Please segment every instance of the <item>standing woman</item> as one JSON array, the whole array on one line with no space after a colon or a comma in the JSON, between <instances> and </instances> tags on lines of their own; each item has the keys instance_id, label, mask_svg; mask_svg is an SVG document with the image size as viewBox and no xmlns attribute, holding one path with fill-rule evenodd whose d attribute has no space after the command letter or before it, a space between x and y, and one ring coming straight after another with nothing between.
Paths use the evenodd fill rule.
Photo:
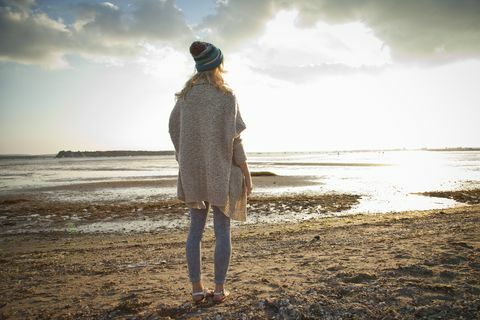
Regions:
<instances>
[{"instance_id":1,"label":"standing woman","mask_svg":"<svg viewBox=\"0 0 480 320\"><path fill-rule=\"evenodd\" d=\"M176 94L176 103L169 118L169 133L175 148L175 156L179 166L177 185L177 197L189 207L190 224L186 245L186 254L189 278L192 284L192 298L196 304L213 295L214 302L222 302L230 293L224 286L231 255L230 220L246 221L246 211L247 196L252 192L251 176L248 168L240 134L246 127L240 114L235 96L230 88L225 85L223 78L223 55L220 49L209 43L196 41L190 47L190 52L194 59L197 72L187 81L184 88ZM215 291L213 292L203 286L201 275L201 242L208 211L211 206L213 210L215 241L214 270Z\"/></svg>"}]
</instances>

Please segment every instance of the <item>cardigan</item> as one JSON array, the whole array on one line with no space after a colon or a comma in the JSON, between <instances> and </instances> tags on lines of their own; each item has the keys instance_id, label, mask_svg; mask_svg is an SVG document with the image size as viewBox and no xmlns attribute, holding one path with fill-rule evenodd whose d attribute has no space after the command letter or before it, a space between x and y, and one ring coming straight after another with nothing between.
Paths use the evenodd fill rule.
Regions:
<instances>
[{"instance_id":1,"label":"cardigan","mask_svg":"<svg viewBox=\"0 0 480 320\"><path fill-rule=\"evenodd\" d=\"M224 214L234 220L246 221L247 209L247 199L245 179L239 165L247 160L240 135L246 126L241 116L235 95L230 93L224 93L205 81L199 81L187 93L183 99L179 98L175 104L169 118L169 133L175 149L175 156L179 166L177 182L177 198L185 202L189 208L206 209L205 201L210 205L219 207Z\"/></svg>"}]
</instances>

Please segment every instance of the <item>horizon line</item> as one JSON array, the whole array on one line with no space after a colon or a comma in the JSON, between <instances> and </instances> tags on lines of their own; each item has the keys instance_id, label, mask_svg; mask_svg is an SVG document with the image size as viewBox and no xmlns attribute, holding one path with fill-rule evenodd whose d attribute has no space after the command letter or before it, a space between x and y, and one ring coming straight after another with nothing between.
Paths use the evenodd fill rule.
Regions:
<instances>
[{"instance_id":1,"label":"horizon line","mask_svg":"<svg viewBox=\"0 0 480 320\"><path fill-rule=\"evenodd\" d=\"M304 153L327 152L349 152L382 151L410 151L433 150L449 150L453 151L457 150L461 150L480 151L480 147L470 147L458 146L456 147L415 147L409 148L405 147L385 148L363 149L334 149L312 150L286 150L278 151L280 150L272 151L247 151L247 153ZM131 152L173 152L176 150L145 150L113 149L111 150L75 150L77 151L69 150L61 150L56 153L30 154L32 153L0 153L0 157L5 156L53 156L57 155L60 151L83 152L110 152L114 151Z\"/></svg>"}]
</instances>

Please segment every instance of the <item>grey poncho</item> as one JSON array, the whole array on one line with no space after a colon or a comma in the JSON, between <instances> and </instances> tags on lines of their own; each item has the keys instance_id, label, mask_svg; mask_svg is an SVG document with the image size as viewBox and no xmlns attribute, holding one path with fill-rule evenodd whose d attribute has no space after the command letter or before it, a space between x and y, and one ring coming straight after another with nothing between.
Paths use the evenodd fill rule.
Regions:
<instances>
[{"instance_id":1,"label":"grey poncho","mask_svg":"<svg viewBox=\"0 0 480 320\"><path fill-rule=\"evenodd\" d=\"M246 187L243 174L239 165L247 160L240 134L246 127L240 114L235 95L221 92L212 85L202 81L193 86L186 95L184 99L178 99L171 113L169 120L169 133L175 148L175 153L179 166L177 185L177 197L186 203L189 208L206 208L204 201L221 209L224 214L234 220L245 221L247 213L246 206L247 202Z\"/></svg>"}]
</instances>

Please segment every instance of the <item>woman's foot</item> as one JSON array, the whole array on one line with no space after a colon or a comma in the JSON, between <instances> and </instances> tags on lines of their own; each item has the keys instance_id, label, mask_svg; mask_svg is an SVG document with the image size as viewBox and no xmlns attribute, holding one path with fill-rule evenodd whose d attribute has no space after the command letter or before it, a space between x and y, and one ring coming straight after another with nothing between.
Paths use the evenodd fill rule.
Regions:
<instances>
[{"instance_id":1,"label":"woman's foot","mask_svg":"<svg viewBox=\"0 0 480 320\"><path fill-rule=\"evenodd\" d=\"M214 295L213 291L209 289L205 288L203 290L195 292L192 292L192 298L194 303L196 304L200 303L208 297Z\"/></svg>"},{"instance_id":2,"label":"woman's foot","mask_svg":"<svg viewBox=\"0 0 480 320\"><path fill-rule=\"evenodd\" d=\"M218 292L216 290L213 295L213 301L216 303L220 303L224 301L230 294L230 293L228 290L224 289Z\"/></svg>"}]
</instances>

